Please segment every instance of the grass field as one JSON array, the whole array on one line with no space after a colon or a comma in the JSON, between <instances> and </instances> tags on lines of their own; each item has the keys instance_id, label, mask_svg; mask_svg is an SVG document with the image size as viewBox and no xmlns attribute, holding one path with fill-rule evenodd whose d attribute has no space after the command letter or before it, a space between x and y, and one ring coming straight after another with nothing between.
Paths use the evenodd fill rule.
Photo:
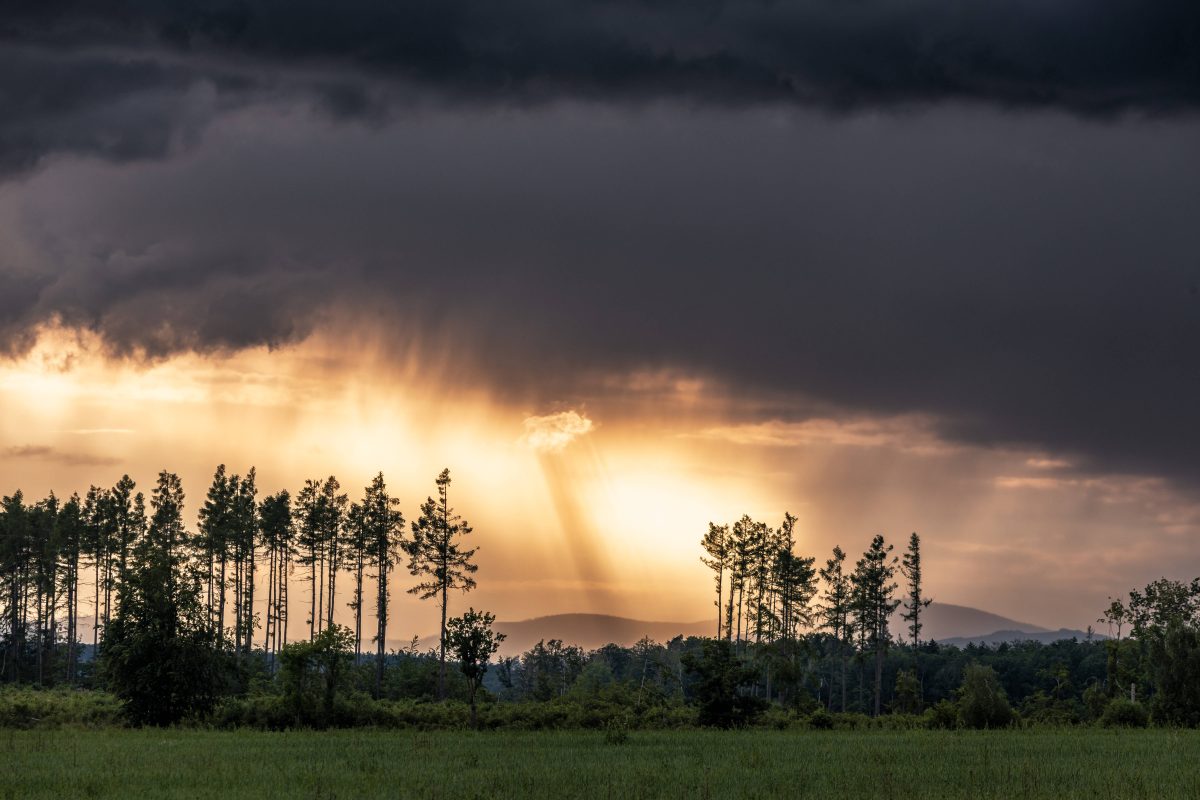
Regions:
<instances>
[{"instance_id":1,"label":"grass field","mask_svg":"<svg viewBox=\"0 0 1200 800\"><path fill-rule=\"evenodd\" d=\"M434 733L356 731L279 733L102 729L98 730L0 731L0 796L7 798L129 797L134 798L323 798L633 797L1128 798L1200 798L1200 732L1095 730L974 732L890 731L634 732L624 744L610 744L602 732Z\"/></svg>"}]
</instances>

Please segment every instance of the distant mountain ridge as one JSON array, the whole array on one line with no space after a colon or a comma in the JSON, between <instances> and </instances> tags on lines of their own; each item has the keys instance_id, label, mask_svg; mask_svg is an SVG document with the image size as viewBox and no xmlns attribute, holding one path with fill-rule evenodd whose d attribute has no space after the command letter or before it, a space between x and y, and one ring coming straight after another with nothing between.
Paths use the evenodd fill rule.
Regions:
<instances>
[{"instance_id":1,"label":"distant mountain ridge","mask_svg":"<svg viewBox=\"0 0 1200 800\"><path fill-rule=\"evenodd\" d=\"M951 639L977 637L1001 631L1011 631L1029 634L1049 633L1049 629L1036 625L1015 620L975 608L936 601L921 614L922 625L921 640L944 642ZM891 628L894 633L903 635L908 625L900 616L901 609L892 617Z\"/></svg>"},{"instance_id":2,"label":"distant mountain ridge","mask_svg":"<svg viewBox=\"0 0 1200 800\"><path fill-rule=\"evenodd\" d=\"M542 640L560 639L564 644L579 646L586 650L594 650L610 643L629 646L646 637L658 642L665 642L677 636L713 636L716 632L716 621L684 622L665 622L637 620L613 615L578 613L565 613L538 617L517 621L498 621L492 626L496 632L505 634L506 638L501 647L500 655L513 656L525 652ZM418 645L422 650L437 646L437 636L422 637Z\"/></svg>"},{"instance_id":3,"label":"distant mountain ridge","mask_svg":"<svg viewBox=\"0 0 1200 800\"><path fill-rule=\"evenodd\" d=\"M679 636L712 636L716 634L716 618L691 622L647 621L606 614L564 613L513 621L497 621L493 628L507 637L500 651L505 656L519 655L533 647L538 641L555 639L590 650L612 643L627 647L646 637L661 643ZM1085 639L1087 633L1073 629L1052 630L967 606L935 602L922 614L922 640L963 647L970 643L995 645L1004 642L1031 640L1047 643L1070 638ZM92 616L79 619L80 638L87 644L91 639ZM898 613L891 619L891 630L899 637L903 637L907 626ZM419 638L418 648L423 651L437 647L437 633ZM404 649L410 646L410 641L388 640L389 648ZM1095 633L1092 638L1108 638Z\"/></svg>"},{"instance_id":4,"label":"distant mountain ridge","mask_svg":"<svg viewBox=\"0 0 1200 800\"><path fill-rule=\"evenodd\" d=\"M628 647L646 636L657 642L665 642L677 636L713 636L716 632L716 619L693 622L646 621L606 614L564 613L514 621L496 621L494 630L507 635L500 652L506 656L517 655L530 649L539 641L555 639L590 650L612 643ZM1001 641L1023 638L1052 641L1073 636L1082 637L1082 632L1068 630L1056 631L966 606L935 602L923 613L921 638L950 644L989 640L1002 635ZM906 625L897 612L892 621L892 632L902 635ZM422 650L437 646L436 635L420 639L419 646Z\"/></svg>"},{"instance_id":5,"label":"distant mountain ridge","mask_svg":"<svg viewBox=\"0 0 1200 800\"><path fill-rule=\"evenodd\" d=\"M1089 638L1089 633L1080 630L1063 628L1056 631L1030 632L1011 630L1004 630L996 631L990 634L964 637L955 637L939 640L940 644L962 648L970 644L996 646L1000 644L1033 641L1043 644L1051 644L1058 641L1074 639L1082 641ZM1100 640L1110 638L1105 635L1093 632L1090 638Z\"/></svg>"}]
</instances>

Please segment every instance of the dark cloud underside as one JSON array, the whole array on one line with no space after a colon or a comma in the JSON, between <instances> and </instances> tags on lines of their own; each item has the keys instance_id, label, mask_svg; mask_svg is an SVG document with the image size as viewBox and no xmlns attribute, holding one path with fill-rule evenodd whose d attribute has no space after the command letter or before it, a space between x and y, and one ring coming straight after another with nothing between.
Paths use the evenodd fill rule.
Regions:
<instances>
[{"instance_id":1,"label":"dark cloud underside","mask_svg":"<svg viewBox=\"0 0 1200 800\"><path fill-rule=\"evenodd\" d=\"M227 106L281 91L309 93L336 116L385 114L398 85L428 91L444 99L480 103L545 101L560 98L619 100L670 98L729 105L778 101L836 110L965 100L1008 107L1058 108L1096 116L1134 110L1152 113L1192 112L1200 101L1200 6L1191 0L1011 0L962 3L939 0L740 0L728 2L605 0L422 0L415 2L248 0L182 3L163 0L0 4L0 169L23 168L47 154L65 150L118 158L160 155L208 110L186 101L189 89L213 92Z\"/></svg>"},{"instance_id":2,"label":"dark cloud underside","mask_svg":"<svg viewBox=\"0 0 1200 800\"><path fill-rule=\"evenodd\" d=\"M571 398L596 373L663 367L709 374L750 395L782 398L765 413L785 416L798 393L858 411L934 413L950 436L984 442L1020 442L1076 454L1108 468L1193 475L1200 385L1196 346L1200 339L1200 235L1195 226L1200 168L1196 125L1091 125L1053 116L1021 119L950 112L898 120L847 120L665 109L633 116L583 106L502 117L484 113L441 112L375 131L291 116L285 133L265 134L281 117L251 113L215 132L196 156L164 169L52 171L21 193L26 217L41 220L13 302L5 305L10 332L56 316L99 331L117 352L219 349L290 341L309 332L322 310L377 323L396 337L433 344L448 336L465 379L485 380L505 391Z\"/></svg>"},{"instance_id":3,"label":"dark cloud underside","mask_svg":"<svg viewBox=\"0 0 1200 800\"><path fill-rule=\"evenodd\" d=\"M38 324L55 319L99 332L114 352L162 355L296 341L329 314L375 319L400 340L449 341L472 376L514 393L569 397L592 373L664 366L702 373L760 398L780 398L767 413L786 416L800 395L855 411L931 413L950 437L988 443L1021 442L1069 453L1098 468L1162 473L1195 481L1200 396L1199 156L1194 112L1200 104L1200 3L1132 0L611 2L443 0L424 2L162 2L0 3L0 177L7 177L2 236L21 245L0 250L0 348L19 353ZM63 155L125 166L107 170Z\"/></svg>"},{"instance_id":4,"label":"dark cloud underside","mask_svg":"<svg viewBox=\"0 0 1200 800\"><path fill-rule=\"evenodd\" d=\"M551 94L682 94L725 102L776 97L834 107L927 100L968 99L1019 105L1056 105L1096 113L1128 107L1163 109L1194 106L1200 97L1200 9L1188 0L1139 3L1126 0L1013 0L960 3L938 0L728 0L509 0L425 0L386 3L358 0L330 4L313 0L222 0L181 4L167 0L128 0L124 2L9 3L0 32L11 41L70 47L102 45L240 56L282 63L339 63L466 93Z\"/></svg>"}]
</instances>

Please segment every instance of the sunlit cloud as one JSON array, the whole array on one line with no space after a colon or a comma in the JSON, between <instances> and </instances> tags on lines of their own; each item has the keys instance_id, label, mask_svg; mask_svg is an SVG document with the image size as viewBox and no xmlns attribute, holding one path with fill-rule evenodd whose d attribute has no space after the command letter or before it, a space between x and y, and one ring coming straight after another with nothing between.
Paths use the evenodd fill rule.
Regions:
<instances>
[{"instance_id":1,"label":"sunlit cloud","mask_svg":"<svg viewBox=\"0 0 1200 800\"><path fill-rule=\"evenodd\" d=\"M523 421L524 433L520 440L524 445L537 452L548 453L560 452L578 438L593 430L594 424L592 420L576 411L570 410L547 415L526 417Z\"/></svg>"},{"instance_id":2,"label":"sunlit cloud","mask_svg":"<svg viewBox=\"0 0 1200 800\"><path fill-rule=\"evenodd\" d=\"M1071 467L1072 463L1067 460L1058 458L1038 457L1031 457L1026 460L1026 465L1032 468L1042 470L1056 470L1067 469Z\"/></svg>"},{"instance_id":3,"label":"sunlit cloud","mask_svg":"<svg viewBox=\"0 0 1200 800\"><path fill-rule=\"evenodd\" d=\"M936 438L929 421L914 416L890 419L841 420L826 418L815 418L797 422L774 420L763 422L710 427L692 435L696 438L723 441L738 445L769 447L799 447L820 444L868 448L879 447L890 447L907 451L929 454L949 452L952 447Z\"/></svg>"},{"instance_id":4,"label":"sunlit cloud","mask_svg":"<svg viewBox=\"0 0 1200 800\"><path fill-rule=\"evenodd\" d=\"M995 480L995 485L999 488L1017 490L1025 489L1046 491L1059 489L1067 487L1078 486L1079 482L1074 480L1044 477L1006 476L998 476Z\"/></svg>"}]
</instances>

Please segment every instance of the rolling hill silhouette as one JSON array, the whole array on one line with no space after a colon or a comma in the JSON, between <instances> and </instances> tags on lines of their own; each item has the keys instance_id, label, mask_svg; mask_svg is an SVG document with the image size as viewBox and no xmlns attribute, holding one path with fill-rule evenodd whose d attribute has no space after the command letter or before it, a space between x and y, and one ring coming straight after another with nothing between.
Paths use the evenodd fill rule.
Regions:
<instances>
[{"instance_id":1,"label":"rolling hill silhouette","mask_svg":"<svg viewBox=\"0 0 1200 800\"><path fill-rule=\"evenodd\" d=\"M716 631L716 619L690 622L645 621L610 615L581 613L565 613L515 621L497 621L493 628L507 637L500 651L505 656L517 655L531 648L540 640L560 639L566 644L575 644L589 651L610 643L628 646L647 636L657 642L665 642L677 636L713 636ZM922 639L976 641L989 639L1000 631L1016 638L1040 638L1055 634L1044 627L1018 621L971 607L936 602L925 611ZM434 635L422 638L419 644L421 649L436 647L437 639ZM897 614L892 621L892 632L899 633L903 630L904 622ZM1064 639L1078 632L1066 631Z\"/></svg>"},{"instance_id":2,"label":"rolling hill silhouette","mask_svg":"<svg viewBox=\"0 0 1200 800\"><path fill-rule=\"evenodd\" d=\"M1047 628L1015 620L975 608L935 601L922 615L923 628L921 634L921 640L942 641L953 638L964 638L981 636L1000 631L1010 631L1030 634L1050 632ZM891 621L892 632L903 632L905 625L898 612Z\"/></svg>"},{"instance_id":3,"label":"rolling hill silhouette","mask_svg":"<svg viewBox=\"0 0 1200 800\"><path fill-rule=\"evenodd\" d=\"M713 636L716 632L716 619L689 622L647 621L612 615L581 613L564 613L514 621L497 621L493 628L507 637L499 653L505 656L514 656L529 650L540 640L555 639L590 650L612 643L628 647L646 636L661 644L677 636ZM1084 638L1084 632L1068 629L1052 630L967 606L936 602L924 612L922 638L964 647L969 642L996 644L1000 642L1031 639L1047 643L1061 639ZM88 616L79 619L79 629L84 643L90 643L92 618ZM417 646L422 650L437 648L437 637L435 633L421 638ZM905 624L898 614L893 617L891 627L894 634L901 635ZM389 648L402 649L410 645L408 640L388 640Z\"/></svg>"}]
</instances>

